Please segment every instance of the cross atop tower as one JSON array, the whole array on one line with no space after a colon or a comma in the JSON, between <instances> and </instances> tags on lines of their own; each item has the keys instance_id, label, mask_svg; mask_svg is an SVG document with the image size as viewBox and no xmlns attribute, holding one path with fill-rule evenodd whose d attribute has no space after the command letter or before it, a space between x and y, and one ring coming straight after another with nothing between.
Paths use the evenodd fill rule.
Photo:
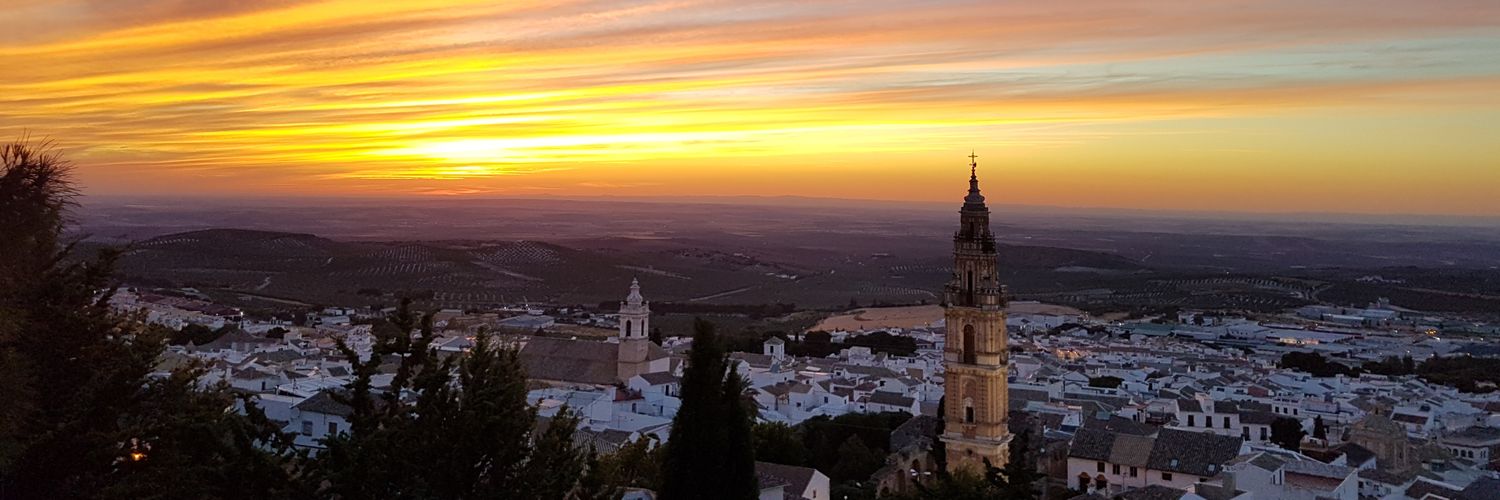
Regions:
<instances>
[{"instance_id":1,"label":"cross atop tower","mask_svg":"<svg viewBox=\"0 0 1500 500\"><path fill-rule=\"evenodd\" d=\"M971 177L976 176L977 164L977 154L971 149L971 155L967 156L971 159Z\"/></svg>"}]
</instances>

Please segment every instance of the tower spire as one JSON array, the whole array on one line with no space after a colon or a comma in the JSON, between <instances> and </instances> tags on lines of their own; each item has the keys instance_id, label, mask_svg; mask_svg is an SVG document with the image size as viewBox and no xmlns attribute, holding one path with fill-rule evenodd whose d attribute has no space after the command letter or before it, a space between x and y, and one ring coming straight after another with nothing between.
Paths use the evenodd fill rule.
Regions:
<instances>
[{"instance_id":1,"label":"tower spire","mask_svg":"<svg viewBox=\"0 0 1500 500\"><path fill-rule=\"evenodd\" d=\"M640 291L640 286L637 278L633 278L631 284L629 293L626 302L630 305L639 305L643 303L644 299Z\"/></svg>"},{"instance_id":2,"label":"tower spire","mask_svg":"<svg viewBox=\"0 0 1500 500\"><path fill-rule=\"evenodd\" d=\"M971 155L967 156L970 158L971 176L969 180L969 187L967 195L964 199L964 210L988 210L985 206L985 198L981 193L978 185L977 174L977 155L971 149Z\"/></svg>"}]
</instances>

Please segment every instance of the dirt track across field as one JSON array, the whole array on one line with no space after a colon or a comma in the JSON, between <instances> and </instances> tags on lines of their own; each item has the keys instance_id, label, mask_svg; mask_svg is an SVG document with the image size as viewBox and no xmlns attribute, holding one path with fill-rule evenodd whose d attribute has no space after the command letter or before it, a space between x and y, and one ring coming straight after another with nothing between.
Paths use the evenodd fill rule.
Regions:
<instances>
[{"instance_id":1,"label":"dirt track across field","mask_svg":"<svg viewBox=\"0 0 1500 500\"><path fill-rule=\"evenodd\" d=\"M825 318L808 331L833 331L837 330L852 331L886 328L912 328L931 325L944 317L943 307L936 305L910 306L857 309ZM1082 314L1078 309L1058 305L1032 302L1012 302L1006 310L1012 314L1040 314L1073 315Z\"/></svg>"}]
</instances>

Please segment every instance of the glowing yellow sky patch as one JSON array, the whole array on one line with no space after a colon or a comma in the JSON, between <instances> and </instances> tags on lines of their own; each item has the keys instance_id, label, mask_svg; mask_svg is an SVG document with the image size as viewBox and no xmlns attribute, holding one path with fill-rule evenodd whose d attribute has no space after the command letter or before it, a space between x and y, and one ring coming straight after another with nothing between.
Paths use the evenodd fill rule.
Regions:
<instances>
[{"instance_id":1,"label":"glowing yellow sky patch","mask_svg":"<svg viewBox=\"0 0 1500 500\"><path fill-rule=\"evenodd\" d=\"M976 149L996 202L1184 209L1499 214L1500 143L1489 136L1499 128L1500 4L1374 0L1346 6L1184 4L1162 0L1065 3L979 2L805 2L657 1L640 3L338 0L204 3L166 1L56 0L0 11L0 23L17 28L0 42L0 71L0 133L52 137L74 161L89 194L434 195L782 195L949 201L962 192L966 152Z\"/></svg>"}]
</instances>

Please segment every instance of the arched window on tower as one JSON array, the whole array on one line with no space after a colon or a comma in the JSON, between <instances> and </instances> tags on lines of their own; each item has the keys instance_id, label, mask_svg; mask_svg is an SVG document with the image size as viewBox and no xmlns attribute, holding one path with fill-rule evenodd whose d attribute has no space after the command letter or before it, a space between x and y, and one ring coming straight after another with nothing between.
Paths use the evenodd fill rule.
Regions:
<instances>
[{"instance_id":1,"label":"arched window on tower","mask_svg":"<svg viewBox=\"0 0 1500 500\"><path fill-rule=\"evenodd\" d=\"M964 423L975 423L975 410L972 398L965 398L963 402L964 406Z\"/></svg>"},{"instance_id":2,"label":"arched window on tower","mask_svg":"<svg viewBox=\"0 0 1500 500\"><path fill-rule=\"evenodd\" d=\"M632 336L633 332L633 321L626 320L625 325L625 336L628 338Z\"/></svg>"},{"instance_id":3,"label":"arched window on tower","mask_svg":"<svg viewBox=\"0 0 1500 500\"><path fill-rule=\"evenodd\" d=\"M962 357L963 363L972 364L976 363L976 352L977 348L976 335L973 325L965 325L963 330Z\"/></svg>"}]
</instances>

